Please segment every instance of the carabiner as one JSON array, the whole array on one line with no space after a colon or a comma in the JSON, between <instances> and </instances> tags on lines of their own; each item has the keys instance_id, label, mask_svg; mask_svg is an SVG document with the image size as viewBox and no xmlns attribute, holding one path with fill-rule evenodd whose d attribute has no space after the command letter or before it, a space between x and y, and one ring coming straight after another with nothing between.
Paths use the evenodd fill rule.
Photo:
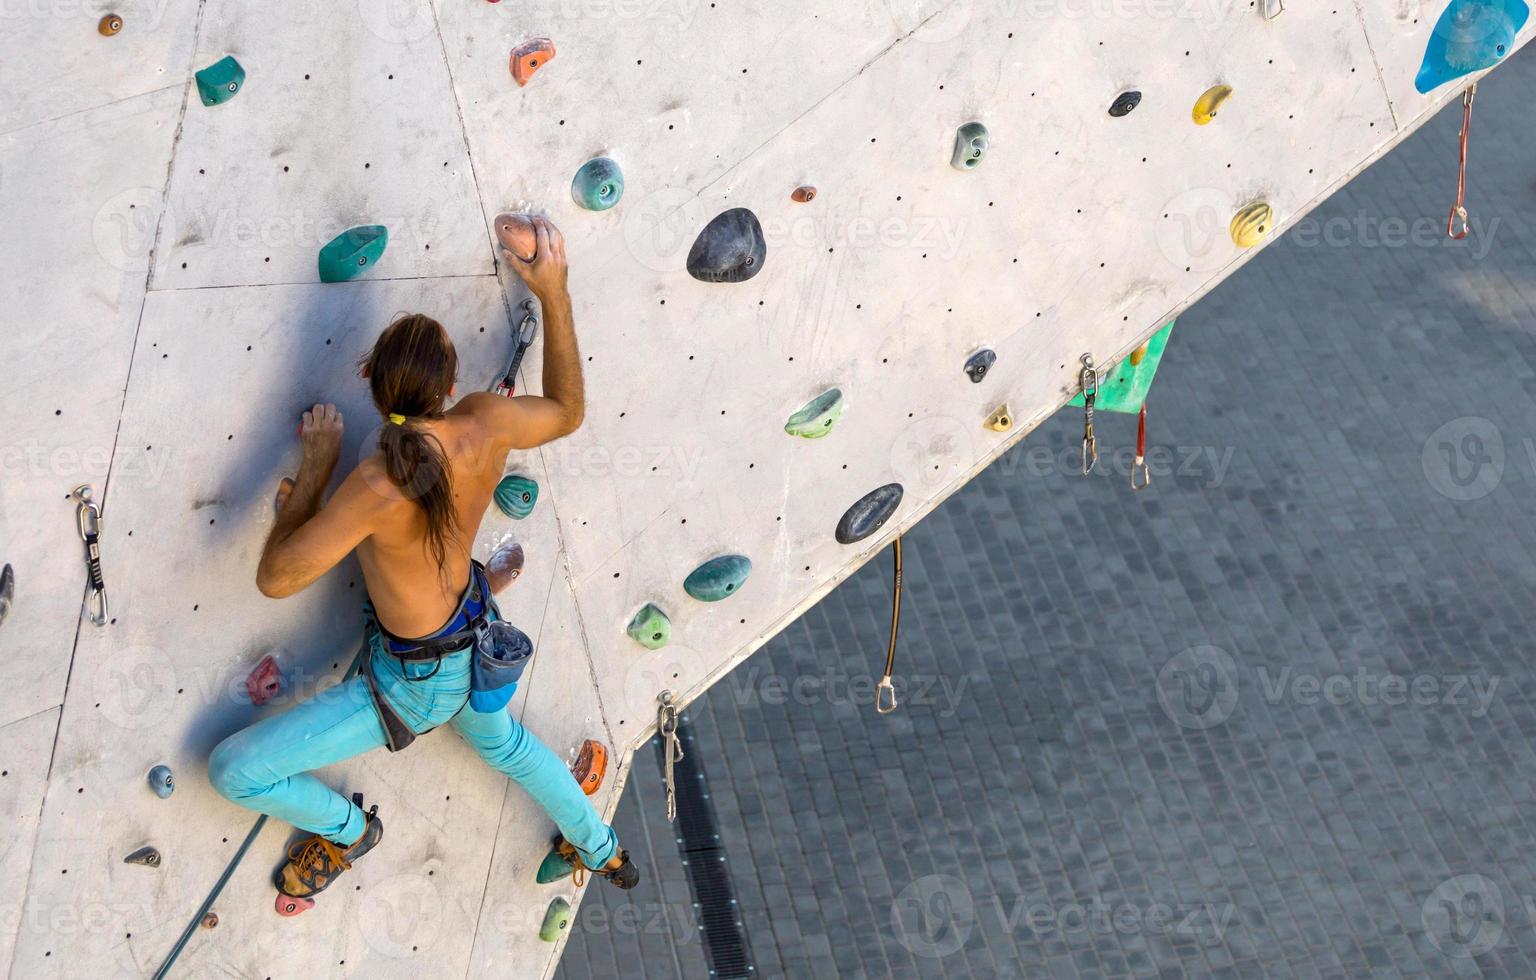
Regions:
<instances>
[{"instance_id":1,"label":"carabiner","mask_svg":"<svg viewBox=\"0 0 1536 980\"><path fill-rule=\"evenodd\" d=\"M1463 119L1459 139L1459 159L1456 198L1447 220L1447 236L1453 240L1465 240L1469 230L1468 213L1465 207L1467 161L1472 112L1476 89L1476 83L1472 83L1463 93Z\"/></svg>"},{"instance_id":2,"label":"carabiner","mask_svg":"<svg viewBox=\"0 0 1536 980\"><path fill-rule=\"evenodd\" d=\"M678 722L678 713L673 694L668 690L663 690L658 696L658 734L664 741L664 774L667 818L670 823L676 818L676 802L675 763L681 761L685 757L677 734Z\"/></svg>"},{"instance_id":3,"label":"carabiner","mask_svg":"<svg viewBox=\"0 0 1536 980\"><path fill-rule=\"evenodd\" d=\"M897 707L897 699L890 675L886 675L877 683L877 692L876 705L877 713L882 714L892 713Z\"/></svg>"},{"instance_id":4,"label":"carabiner","mask_svg":"<svg viewBox=\"0 0 1536 980\"><path fill-rule=\"evenodd\" d=\"M1079 382L1084 398L1085 419L1082 446L1082 472L1085 476L1092 470L1098 459L1094 429L1094 410L1099 382L1099 376L1090 353L1086 353L1081 356L1082 367L1079 374Z\"/></svg>"}]
</instances>

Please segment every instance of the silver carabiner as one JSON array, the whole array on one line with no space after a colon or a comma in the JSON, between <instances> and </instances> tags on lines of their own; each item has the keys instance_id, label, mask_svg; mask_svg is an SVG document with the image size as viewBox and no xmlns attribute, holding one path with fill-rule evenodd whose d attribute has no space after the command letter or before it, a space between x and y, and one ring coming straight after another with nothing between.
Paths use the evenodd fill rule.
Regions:
<instances>
[{"instance_id":1,"label":"silver carabiner","mask_svg":"<svg viewBox=\"0 0 1536 980\"><path fill-rule=\"evenodd\" d=\"M667 819L670 823L676 819L676 804L675 763L681 761L685 757L677 734L678 722L678 712L674 698L670 690L663 690L658 696L658 735L664 740L664 776L666 796Z\"/></svg>"},{"instance_id":2,"label":"silver carabiner","mask_svg":"<svg viewBox=\"0 0 1536 980\"><path fill-rule=\"evenodd\" d=\"M71 495L77 504L77 524L81 538L85 545L89 592L84 601L84 609L92 623L97 626L105 626L108 620L108 604L101 565L99 537L102 523L100 508L93 500L91 487L86 483L75 488Z\"/></svg>"},{"instance_id":3,"label":"silver carabiner","mask_svg":"<svg viewBox=\"0 0 1536 980\"><path fill-rule=\"evenodd\" d=\"M1099 382L1099 376L1090 353L1086 353L1081 356L1082 367L1079 374L1079 382L1084 398L1085 419L1082 446L1082 472L1085 476L1092 470L1098 459L1094 429L1094 410Z\"/></svg>"}]
</instances>

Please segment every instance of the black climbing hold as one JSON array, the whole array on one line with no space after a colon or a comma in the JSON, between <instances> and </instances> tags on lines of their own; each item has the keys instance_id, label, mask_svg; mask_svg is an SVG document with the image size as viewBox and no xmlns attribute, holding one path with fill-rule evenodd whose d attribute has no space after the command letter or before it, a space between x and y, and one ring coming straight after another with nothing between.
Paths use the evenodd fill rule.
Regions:
<instances>
[{"instance_id":1,"label":"black climbing hold","mask_svg":"<svg viewBox=\"0 0 1536 980\"><path fill-rule=\"evenodd\" d=\"M1107 111L1111 117L1122 117L1128 114L1138 106L1143 94L1139 90L1129 90L1119 94Z\"/></svg>"},{"instance_id":2,"label":"black climbing hold","mask_svg":"<svg viewBox=\"0 0 1536 980\"><path fill-rule=\"evenodd\" d=\"M157 849L151 846L145 846L136 850L124 858L124 863L144 866L157 869L161 863L161 856Z\"/></svg>"},{"instance_id":3,"label":"black climbing hold","mask_svg":"<svg viewBox=\"0 0 1536 980\"><path fill-rule=\"evenodd\" d=\"M879 531L899 506L904 491L900 483L892 483L880 487L862 497L847 510L838 523L835 533L836 540L842 544L850 544L862 540Z\"/></svg>"},{"instance_id":4,"label":"black climbing hold","mask_svg":"<svg viewBox=\"0 0 1536 980\"><path fill-rule=\"evenodd\" d=\"M766 243L759 221L749 209L733 208L718 215L702 230L690 249L686 262L688 272L696 279L707 282L742 282L750 279L760 271L766 259Z\"/></svg>"},{"instance_id":5,"label":"black climbing hold","mask_svg":"<svg viewBox=\"0 0 1536 980\"><path fill-rule=\"evenodd\" d=\"M983 349L972 354L965 363L964 368L972 383L980 383L984 378L996 360L996 353L990 349Z\"/></svg>"},{"instance_id":6,"label":"black climbing hold","mask_svg":"<svg viewBox=\"0 0 1536 980\"><path fill-rule=\"evenodd\" d=\"M3 623L14 601L14 574L11 566L8 562L0 572L0 625Z\"/></svg>"}]
</instances>

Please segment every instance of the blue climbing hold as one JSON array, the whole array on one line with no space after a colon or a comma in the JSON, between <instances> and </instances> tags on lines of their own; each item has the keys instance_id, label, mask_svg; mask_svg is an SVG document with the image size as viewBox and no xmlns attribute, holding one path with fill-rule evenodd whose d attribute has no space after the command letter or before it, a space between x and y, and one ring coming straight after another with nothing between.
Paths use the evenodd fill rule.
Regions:
<instances>
[{"instance_id":1,"label":"blue climbing hold","mask_svg":"<svg viewBox=\"0 0 1536 980\"><path fill-rule=\"evenodd\" d=\"M1515 37L1529 16L1529 9L1524 0L1452 0L1439 18L1431 35L1415 83L1416 89L1423 95L1447 82L1492 66L1513 51Z\"/></svg>"},{"instance_id":2,"label":"blue climbing hold","mask_svg":"<svg viewBox=\"0 0 1536 980\"><path fill-rule=\"evenodd\" d=\"M169 798L174 791L174 779L172 771L168 766L161 764L153 767L148 774L148 783L157 796L162 799Z\"/></svg>"},{"instance_id":3,"label":"blue climbing hold","mask_svg":"<svg viewBox=\"0 0 1536 980\"><path fill-rule=\"evenodd\" d=\"M510 475L503 478L494 491L494 498L498 507L506 516L519 520L528 517L534 508L538 493L538 484L534 481L523 476Z\"/></svg>"},{"instance_id":4,"label":"blue climbing hold","mask_svg":"<svg viewBox=\"0 0 1536 980\"><path fill-rule=\"evenodd\" d=\"M213 106L229 101L241 90L246 76L245 69L231 56L227 56L212 65L195 73L195 81L201 101L207 106Z\"/></svg>"}]
</instances>

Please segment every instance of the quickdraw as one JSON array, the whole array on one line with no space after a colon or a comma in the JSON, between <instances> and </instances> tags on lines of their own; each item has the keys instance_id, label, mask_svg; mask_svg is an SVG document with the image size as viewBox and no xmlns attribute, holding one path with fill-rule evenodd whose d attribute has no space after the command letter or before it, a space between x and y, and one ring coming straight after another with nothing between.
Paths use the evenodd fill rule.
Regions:
<instances>
[{"instance_id":1,"label":"quickdraw","mask_svg":"<svg viewBox=\"0 0 1536 980\"><path fill-rule=\"evenodd\" d=\"M77 502L77 523L80 535L85 545L85 556L87 567L89 592L84 601L84 609L93 624L103 626L107 624L108 606L101 563L99 538L102 520L99 506L92 500L92 488L87 484L76 487L71 496Z\"/></svg>"},{"instance_id":2,"label":"quickdraw","mask_svg":"<svg viewBox=\"0 0 1536 980\"><path fill-rule=\"evenodd\" d=\"M1139 412L1135 459L1130 471L1130 484L1133 491L1144 490L1150 483L1150 471L1145 460L1146 454L1146 424L1147 412L1145 403L1143 403ZM1138 472L1141 477L1138 483Z\"/></svg>"},{"instance_id":3,"label":"quickdraw","mask_svg":"<svg viewBox=\"0 0 1536 980\"><path fill-rule=\"evenodd\" d=\"M667 818L669 822L674 822L676 815L676 797L675 764L683 760L684 754L680 740L677 735L678 721L678 713L674 698L670 691L664 690L658 696L658 735L664 740L664 775L666 795Z\"/></svg>"},{"instance_id":4,"label":"quickdraw","mask_svg":"<svg viewBox=\"0 0 1536 980\"><path fill-rule=\"evenodd\" d=\"M1468 214L1465 207L1466 177L1469 135L1472 118L1473 103L1477 85L1473 82L1465 91L1463 97L1463 118L1459 141L1459 163L1456 199L1447 221L1447 235L1454 240L1464 240L1468 233Z\"/></svg>"},{"instance_id":5,"label":"quickdraw","mask_svg":"<svg viewBox=\"0 0 1536 980\"><path fill-rule=\"evenodd\" d=\"M1082 445L1082 472L1085 476L1092 470L1098 459L1094 429L1094 411L1099 381L1099 374L1094 366L1091 354L1086 353L1081 356L1082 366L1079 376L1079 383L1084 396L1085 421Z\"/></svg>"},{"instance_id":6,"label":"quickdraw","mask_svg":"<svg viewBox=\"0 0 1536 980\"><path fill-rule=\"evenodd\" d=\"M515 338L515 347L513 357L505 374L496 386L495 392L506 397L511 397L515 393L516 375L526 351L531 345L537 330L538 322L534 310L533 299L524 299L522 306L524 313Z\"/></svg>"},{"instance_id":7,"label":"quickdraw","mask_svg":"<svg viewBox=\"0 0 1536 980\"><path fill-rule=\"evenodd\" d=\"M891 630L883 677L878 681L875 701L877 713L886 714L893 712L897 706L897 700L892 680L897 645L903 586L902 551L901 537L898 535L892 542L894 577Z\"/></svg>"}]
</instances>

